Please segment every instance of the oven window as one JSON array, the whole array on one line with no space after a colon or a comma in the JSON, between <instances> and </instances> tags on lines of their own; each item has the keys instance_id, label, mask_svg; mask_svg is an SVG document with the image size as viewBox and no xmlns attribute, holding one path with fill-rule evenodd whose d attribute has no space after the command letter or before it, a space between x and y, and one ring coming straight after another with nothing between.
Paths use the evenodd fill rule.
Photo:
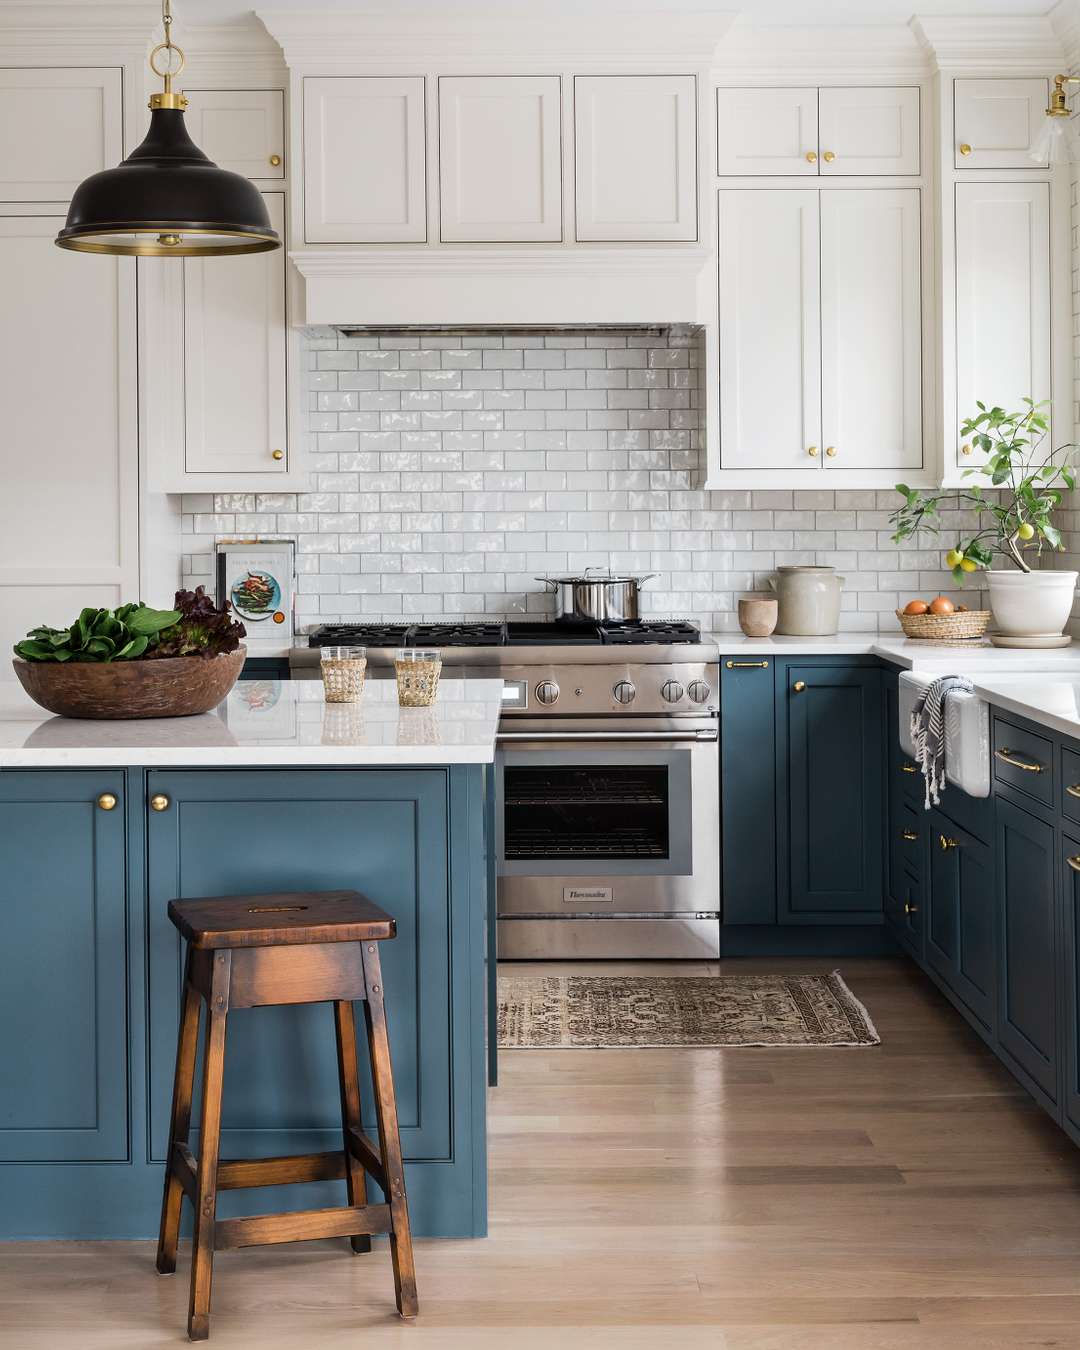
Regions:
<instances>
[{"instance_id":1,"label":"oven window","mask_svg":"<svg viewBox=\"0 0 1080 1350\"><path fill-rule=\"evenodd\" d=\"M504 778L504 857L508 860L554 860L665 859L669 857L669 795L667 766L590 765L586 767L525 768L507 765Z\"/></svg>"}]
</instances>

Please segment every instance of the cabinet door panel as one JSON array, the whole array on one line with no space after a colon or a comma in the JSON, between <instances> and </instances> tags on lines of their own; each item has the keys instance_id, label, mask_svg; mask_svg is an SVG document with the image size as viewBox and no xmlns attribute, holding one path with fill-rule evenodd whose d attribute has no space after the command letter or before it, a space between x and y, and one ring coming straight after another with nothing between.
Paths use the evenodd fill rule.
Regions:
<instances>
[{"instance_id":1,"label":"cabinet door panel","mask_svg":"<svg viewBox=\"0 0 1080 1350\"><path fill-rule=\"evenodd\" d=\"M950 822L940 811L934 809L929 815L929 864L925 953L927 962L988 1029L993 1029L996 998L995 922L996 904L991 850Z\"/></svg>"},{"instance_id":2,"label":"cabinet door panel","mask_svg":"<svg viewBox=\"0 0 1080 1350\"><path fill-rule=\"evenodd\" d=\"M823 176L866 175L870 174L915 175L920 172L920 92L918 87L869 87L823 88L819 91L820 147L820 171Z\"/></svg>"},{"instance_id":3,"label":"cabinet door panel","mask_svg":"<svg viewBox=\"0 0 1080 1350\"><path fill-rule=\"evenodd\" d=\"M0 68L0 202L66 202L84 177L114 166L122 159L122 71L117 68Z\"/></svg>"},{"instance_id":4,"label":"cabinet door panel","mask_svg":"<svg viewBox=\"0 0 1080 1350\"><path fill-rule=\"evenodd\" d=\"M959 79L954 82L954 164L959 169L1034 169L1038 167L1029 157L1028 152L1043 124L1049 96L1049 85L1047 79Z\"/></svg>"},{"instance_id":5,"label":"cabinet door panel","mask_svg":"<svg viewBox=\"0 0 1080 1350\"><path fill-rule=\"evenodd\" d=\"M716 93L717 140L717 175L751 175L818 176L818 89L812 88L717 88Z\"/></svg>"},{"instance_id":6,"label":"cabinet door panel","mask_svg":"<svg viewBox=\"0 0 1080 1350\"><path fill-rule=\"evenodd\" d=\"M821 463L819 215L818 190L795 188L779 190L723 190L719 192L720 366L721 465L725 470L758 468L819 471Z\"/></svg>"},{"instance_id":7,"label":"cabinet door panel","mask_svg":"<svg viewBox=\"0 0 1080 1350\"><path fill-rule=\"evenodd\" d=\"M1050 338L1050 189L1048 183L962 183L956 185L956 354L958 415L975 413L977 400L1010 408L1019 407L1026 396L1038 401L1049 399L1051 391ZM961 457L957 446L957 462L972 468L985 458L980 451Z\"/></svg>"},{"instance_id":8,"label":"cabinet door panel","mask_svg":"<svg viewBox=\"0 0 1080 1350\"><path fill-rule=\"evenodd\" d=\"M696 81L692 75L608 76L575 77L576 235L580 241L674 241L697 239Z\"/></svg>"},{"instance_id":9,"label":"cabinet door panel","mask_svg":"<svg viewBox=\"0 0 1080 1350\"><path fill-rule=\"evenodd\" d=\"M164 1156L181 975L181 944L165 910L171 897L350 887L358 889L397 919L397 937L381 946L396 1091L405 1155L411 1158L451 1157L450 1097L449 914L446 775L440 771L271 772L153 772L148 792L168 795L169 810L149 813L150 1110L153 1157ZM229 1018L225 1084L224 1127L234 1156L252 1148L264 1154L333 1147L341 1132L333 1023L328 1005L247 1010ZM365 1068L364 1119L373 1123Z\"/></svg>"},{"instance_id":10,"label":"cabinet door panel","mask_svg":"<svg viewBox=\"0 0 1080 1350\"><path fill-rule=\"evenodd\" d=\"M0 775L0 850L4 871L3 899L4 941L0 946L0 982L6 1007L18 1011L18 1024L9 1024L0 1043L0 1162L119 1161L128 1157L126 874L122 771L49 772L6 771ZM119 803L112 811L99 808L96 797L110 792Z\"/></svg>"},{"instance_id":11,"label":"cabinet door panel","mask_svg":"<svg viewBox=\"0 0 1080 1350\"><path fill-rule=\"evenodd\" d=\"M1080 1132L1080 870L1080 840L1063 835L1061 842L1061 879L1063 906L1064 978L1063 1022L1060 1041L1064 1083L1063 1108L1065 1119Z\"/></svg>"},{"instance_id":12,"label":"cabinet door panel","mask_svg":"<svg viewBox=\"0 0 1080 1350\"><path fill-rule=\"evenodd\" d=\"M449 242L486 241L558 241L562 235L561 160L561 81L559 77L443 77L439 78L441 238Z\"/></svg>"},{"instance_id":13,"label":"cabinet door panel","mask_svg":"<svg viewBox=\"0 0 1080 1350\"><path fill-rule=\"evenodd\" d=\"M285 287L286 253L284 249L238 258L185 259L184 272L185 468L191 473L285 473L289 466L287 453L275 460L273 450L287 451ZM284 193L266 192L265 197L272 225L284 237Z\"/></svg>"},{"instance_id":14,"label":"cabinet door panel","mask_svg":"<svg viewBox=\"0 0 1080 1350\"><path fill-rule=\"evenodd\" d=\"M996 802L997 826L999 985L998 1037L1001 1045L1051 1101L1057 1100L1056 990L1057 986L1056 855L1054 828L999 795Z\"/></svg>"},{"instance_id":15,"label":"cabinet door panel","mask_svg":"<svg viewBox=\"0 0 1080 1350\"><path fill-rule=\"evenodd\" d=\"M882 818L882 728L879 672L875 669L789 665L785 687L778 682L778 715L786 728L787 848L790 884L788 922L875 921L882 913L884 883L881 848Z\"/></svg>"},{"instance_id":16,"label":"cabinet door panel","mask_svg":"<svg viewBox=\"0 0 1080 1350\"><path fill-rule=\"evenodd\" d=\"M918 189L875 189L821 193L821 406L825 469L915 469L922 465L922 344L920 240L920 195Z\"/></svg>"},{"instance_id":17,"label":"cabinet door panel","mask_svg":"<svg viewBox=\"0 0 1080 1350\"><path fill-rule=\"evenodd\" d=\"M777 922L776 833L775 714L772 662L723 662L721 670L721 767L723 924L773 924Z\"/></svg>"},{"instance_id":18,"label":"cabinet door panel","mask_svg":"<svg viewBox=\"0 0 1080 1350\"><path fill-rule=\"evenodd\" d=\"M185 117L192 140L219 166L252 179L280 179L285 177L284 150L284 93L280 90L194 90L189 88L184 90L189 102Z\"/></svg>"},{"instance_id":19,"label":"cabinet door panel","mask_svg":"<svg viewBox=\"0 0 1080 1350\"><path fill-rule=\"evenodd\" d=\"M423 242L426 238L426 144L425 83L423 77L305 77L304 82L304 149L305 237L308 243Z\"/></svg>"}]
</instances>

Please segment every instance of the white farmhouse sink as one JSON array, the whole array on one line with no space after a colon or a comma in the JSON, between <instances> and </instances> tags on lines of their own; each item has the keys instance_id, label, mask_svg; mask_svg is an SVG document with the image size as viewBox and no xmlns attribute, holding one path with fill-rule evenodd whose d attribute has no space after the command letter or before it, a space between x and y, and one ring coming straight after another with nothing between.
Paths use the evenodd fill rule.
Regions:
<instances>
[{"instance_id":1,"label":"white farmhouse sink","mask_svg":"<svg viewBox=\"0 0 1080 1350\"><path fill-rule=\"evenodd\" d=\"M989 705L974 693L955 691L945 701L945 768L947 781L973 797L987 797L990 791L991 765ZM910 716L915 703L924 690L937 676L905 670L899 676L898 729L900 745L906 754L915 759L915 749L910 736Z\"/></svg>"}]
</instances>

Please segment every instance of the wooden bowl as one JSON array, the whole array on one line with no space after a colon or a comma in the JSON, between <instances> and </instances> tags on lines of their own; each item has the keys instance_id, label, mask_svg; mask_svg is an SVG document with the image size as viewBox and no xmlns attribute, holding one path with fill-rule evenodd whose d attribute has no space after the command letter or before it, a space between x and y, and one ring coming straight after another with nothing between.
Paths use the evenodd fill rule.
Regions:
<instances>
[{"instance_id":1,"label":"wooden bowl","mask_svg":"<svg viewBox=\"0 0 1080 1350\"><path fill-rule=\"evenodd\" d=\"M25 692L40 706L59 716L82 719L116 719L159 718L196 715L208 712L225 698L239 677L246 655L246 648L242 643L237 650L209 658L183 657L96 663L29 662L17 657L12 664Z\"/></svg>"}]
</instances>

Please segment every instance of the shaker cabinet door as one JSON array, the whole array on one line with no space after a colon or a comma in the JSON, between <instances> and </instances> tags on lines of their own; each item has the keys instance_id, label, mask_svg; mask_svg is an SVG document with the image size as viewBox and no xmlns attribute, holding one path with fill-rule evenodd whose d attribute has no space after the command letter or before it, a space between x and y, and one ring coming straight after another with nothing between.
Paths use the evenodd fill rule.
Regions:
<instances>
[{"instance_id":1,"label":"shaker cabinet door","mask_svg":"<svg viewBox=\"0 0 1080 1350\"><path fill-rule=\"evenodd\" d=\"M1003 78L999 79L957 79L954 83L954 164L957 169L1036 169L1040 166L1028 156L1031 146L1044 124L1050 86L1046 79Z\"/></svg>"},{"instance_id":2,"label":"shaker cabinet door","mask_svg":"<svg viewBox=\"0 0 1080 1350\"><path fill-rule=\"evenodd\" d=\"M304 206L305 238L308 243L423 242L427 236L426 207L426 139L425 82L423 77L335 76L303 79Z\"/></svg>"},{"instance_id":3,"label":"shaker cabinet door","mask_svg":"<svg viewBox=\"0 0 1080 1350\"><path fill-rule=\"evenodd\" d=\"M185 118L192 140L219 166L250 179L283 179L285 175L284 139L284 93L280 90L202 90L189 88L185 90L188 101Z\"/></svg>"},{"instance_id":4,"label":"shaker cabinet door","mask_svg":"<svg viewBox=\"0 0 1080 1350\"><path fill-rule=\"evenodd\" d=\"M752 175L818 176L818 89L808 88L721 88L716 89L717 154L717 174L721 176Z\"/></svg>"},{"instance_id":5,"label":"shaker cabinet door","mask_svg":"<svg viewBox=\"0 0 1080 1350\"><path fill-rule=\"evenodd\" d=\"M996 902L992 850L959 828L936 809L929 812L929 864L926 897L927 910L925 958L931 968L990 1032L994 1030L996 999L996 945L995 930Z\"/></svg>"},{"instance_id":6,"label":"shaker cabinet door","mask_svg":"<svg viewBox=\"0 0 1080 1350\"><path fill-rule=\"evenodd\" d=\"M917 175L920 170L920 92L918 87L865 86L844 88L822 88L819 92L819 165L822 176L836 177L858 175Z\"/></svg>"},{"instance_id":7,"label":"shaker cabinet door","mask_svg":"<svg viewBox=\"0 0 1080 1350\"><path fill-rule=\"evenodd\" d=\"M819 192L809 187L777 190L726 189L719 192L719 313L721 468L815 471L821 467L821 373Z\"/></svg>"},{"instance_id":8,"label":"shaker cabinet door","mask_svg":"<svg viewBox=\"0 0 1080 1350\"><path fill-rule=\"evenodd\" d=\"M117 166L123 155L122 118L122 71L118 68L9 68L0 69L0 202L67 202L80 182L91 174Z\"/></svg>"},{"instance_id":9,"label":"shaker cabinet door","mask_svg":"<svg viewBox=\"0 0 1080 1350\"><path fill-rule=\"evenodd\" d=\"M1060 847L1063 920L1061 930L1064 947L1062 967L1064 976L1064 986L1062 1002L1063 1017L1060 1038L1063 1073L1063 1114L1067 1125L1071 1125L1074 1135L1080 1134L1080 840L1063 834Z\"/></svg>"}]
</instances>

